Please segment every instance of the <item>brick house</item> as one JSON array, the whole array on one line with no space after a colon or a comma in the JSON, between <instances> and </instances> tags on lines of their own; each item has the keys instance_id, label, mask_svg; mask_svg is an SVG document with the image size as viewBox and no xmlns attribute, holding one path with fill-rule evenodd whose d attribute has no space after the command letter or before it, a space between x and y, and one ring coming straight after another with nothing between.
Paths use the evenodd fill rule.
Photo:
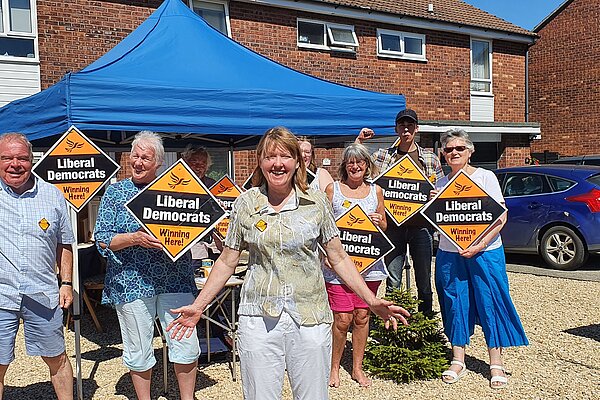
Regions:
<instances>
[{"instance_id":1,"label":"brick house","mask_svg":"<svg viewBox=\"0 0 600 400\"><path fill-rule=\"evenodd\" d=\"M420 114L421 144L436 149L438 135L449 127L464 127L472 136L478 148L472 160L477 164L491 167L521 164L530 153L530 138L539 134L539 124L526 122L526 54L537 35L458 0L259 0L182 0L215 27L233 39L263 55L297 70L332 81L364 89L405 95L409 106ZM134 29L160 4L161 0L21 0L17 1L1 0L3 9L0 40L0 104L28 95L55 83L68 71L79 70L105 53ZM243 181L254 164L253 151L238 151L235 156L236 180ZM317 152L317 160L329 159L331 172L335 171L344 143L325 144ZM215 169L223 168L225 157L215 153Z\"/></svg>"},{"instance_id":2,"label":"brick house","mask_svg":"<svg viewBox=\"0 0 600 400\"><path fill-rule=\"evenodd\" d=\"M529 56L529 107L530 117L541 124L541 140L532 141L532 152L537 153L538 158L548 157L600 154L600 91L598 84L600 77L600 8L597 0L567 0L533 29L540 37L530 49Z\"/></svg>"}]
</instances>

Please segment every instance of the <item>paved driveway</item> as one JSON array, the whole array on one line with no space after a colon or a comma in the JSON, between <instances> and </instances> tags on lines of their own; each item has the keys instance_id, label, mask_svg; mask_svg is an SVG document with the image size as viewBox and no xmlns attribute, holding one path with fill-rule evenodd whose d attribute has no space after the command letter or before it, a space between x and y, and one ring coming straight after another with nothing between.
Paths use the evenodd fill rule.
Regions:
<instances>
[{"instance_id":1,"label":"paved driveway","mask_svg":"<svg viewBox=\"0 0 600 400\"><path fill-rule=\"evenodd\" d=\"M507 270L510 272L525 273L537 275L579 280L600 282L600 256L591 256L584 267L576 271L560 271L547 268L540 257L535 255L507 254L506 260L507 262Z\"/></svg>"}]
</instances>

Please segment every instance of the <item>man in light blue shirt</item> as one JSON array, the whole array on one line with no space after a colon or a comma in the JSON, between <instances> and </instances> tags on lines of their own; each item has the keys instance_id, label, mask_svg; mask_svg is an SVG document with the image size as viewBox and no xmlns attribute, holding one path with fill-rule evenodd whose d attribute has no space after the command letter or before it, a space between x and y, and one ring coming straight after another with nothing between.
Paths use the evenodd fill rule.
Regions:
<instances>
[{"instance_id":1,"label":"man in light blue shirt","mask_svg":"<svg viewBox=\"0 0 600 400\"><path fill-rule=\"evenodd\" d=\"M31 144L23 134L10 133L0 136L0 224L3 228L0 232L0 400L4 390L4 377L9 364L14 358L14 344L20 321L23 320L26 349L29 355L41 356L50 369L51 380L59 400L73 400L73 371L65 350L61 308L69 307L73 298L71 278L72 274L72 244L74 240L64 197L56 187L31 175L33 157ZM60 290L57 284L56 264L61 281Z\"/></svg>"}]
</instances>

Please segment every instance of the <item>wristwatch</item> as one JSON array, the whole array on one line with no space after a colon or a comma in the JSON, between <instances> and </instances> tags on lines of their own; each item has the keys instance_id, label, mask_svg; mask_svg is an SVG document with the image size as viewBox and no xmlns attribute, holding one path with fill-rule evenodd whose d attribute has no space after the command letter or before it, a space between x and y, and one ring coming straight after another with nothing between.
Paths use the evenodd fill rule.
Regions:
<instances>
[{"instance_id":1,"label":"wristwatch","mask_svg":"<svg viewBox=\"0 0 600 400\"><path fill-rule=\"evenodd\" d=\"M61 286L70 286L72 287L73 285L71 281L61 281Z\"/></svg>"}]
</instances>

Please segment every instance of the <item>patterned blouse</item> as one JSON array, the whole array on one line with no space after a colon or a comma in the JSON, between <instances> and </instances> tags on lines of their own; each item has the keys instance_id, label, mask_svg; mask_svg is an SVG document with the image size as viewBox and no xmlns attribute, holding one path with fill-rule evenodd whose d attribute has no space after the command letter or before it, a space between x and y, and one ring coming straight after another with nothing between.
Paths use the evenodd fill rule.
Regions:
<instances>
[{"instance_id":1,"label":"patterned blouse","mask_svg":"<svg viewBox=\"0 0 600 400\"><path fill-rule=\"evenodd\" d=\"M142 228L140 224L125 207L125 203L144 188L134 184L131 179L126 179L109 186L101 201L95 228L94 235L99 252L107 259L107 269L102 300L103 304L118 304L130 302L140 298L146 298L165 293L197 293L189 251L174 263L170 259L162 250L145 248L140 246L132 246L114 252L108 248L104 249L99 245L100 241L108 245L117 234L135 232Z\"/></svg>"},{"instance_id":2,"label":"patterned blouse","mask_svg":"<svg viewBox=\"0 0 600 400\"><path fill-rule=\"evenodd\" d=\"M272 209L269 205L265 186L252 188L238 197L233 206L230 223L225 245L235 250L249 249L249 266L242 289L239 310L239 315L278 317L284 309L299 325L312 325L332 322L332 315L328 302L319 258L318 243L326 243L339 234L333 215L331 206L324 193L309 189L306 194L297 189L279 213Z\"/></svg>"}]
</instances>

